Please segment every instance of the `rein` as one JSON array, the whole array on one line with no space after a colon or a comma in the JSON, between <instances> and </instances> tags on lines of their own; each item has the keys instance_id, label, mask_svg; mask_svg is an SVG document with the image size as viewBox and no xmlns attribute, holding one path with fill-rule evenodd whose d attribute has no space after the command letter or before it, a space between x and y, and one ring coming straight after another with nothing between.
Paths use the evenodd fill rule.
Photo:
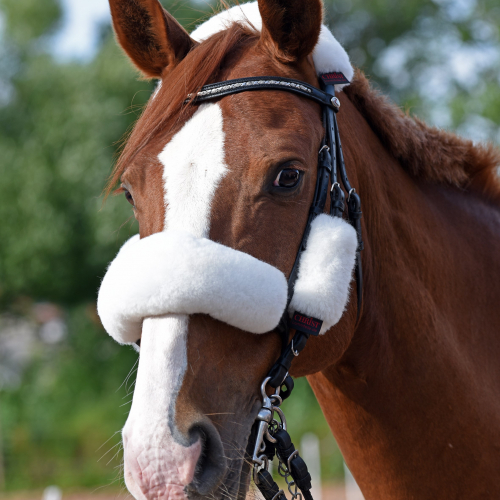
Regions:
<instances>
[{"instance_id":1,"label":"rein","mask_svg":"<svg viewBox=\"0 0 500 500\"><path fill-rule=\"evenodd\" d=\"M205 85L195 94L189 94L187 101L195 104L246 91L269 90L281 90L291 92L315 101L322 106L322 117L325 133L319 150L317 179L314 196L301 242L288 281L288 303L277 328L282 340L282 352L260 387L263 403L252 430L252 436L255 441L253 454L251 459L254 465L253 479L266 500L286 500L284 492L279 489L268 470L270 461L277 455L279 462L278 472L285 480L293 499L313 500L311 494L311 478L305 463L292 443L286 427L286 419L280 407L282 401L289 397L293 389L293 380L288 373L293 359L303 350L310 335L318 336L322 325L321 320L295 312L289 318L288 307L292 299L301 255L305 251L313 220L324 211L328 195L330 191L330 216L343 218L347 193L347 219L356 231L357 239L355 270L357 289L357 316L359 320L362 303L362 291L363 283L360 253L363 249L363 244L360 217L362 216L360 198L350 183L347 176L336 116L341 104L335 94L335 84L348 84L349 82L341 72L321 74L319 81L321 90L302 81L278 77L261 77L237 79ZM268 396L266 390L267 385L275 389L275 394ZM291 328L297 331L289 343Z\"/></svg>"}]
</instances>

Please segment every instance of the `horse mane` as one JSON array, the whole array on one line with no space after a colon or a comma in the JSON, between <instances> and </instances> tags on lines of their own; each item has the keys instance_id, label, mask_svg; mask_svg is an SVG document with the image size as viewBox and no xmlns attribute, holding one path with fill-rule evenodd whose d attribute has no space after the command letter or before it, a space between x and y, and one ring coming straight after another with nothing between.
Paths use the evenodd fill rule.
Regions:
<instances>
[{"instance_id":1,"label":"horse mane","mask_svg":"<svg viewBox=\"0 0 500 500\"><path fill-rule=\"evenodd\" d=\"M343 90L362 115L390 153L397 159L411 177L431 183L443 183L466 190L474 190L490 200L500 205L500 180L497 170L500 165L500 150L491 144L475 144L470 140L460 137L453 133L429 126L417 118L404 113L385 96L371 86L368 80L358 69L353 82Z\"/></svg>"},{"instance_id":2,"label":"horse mane","mask_svg":"<svg viewBox=\"0 0 500 500\"><path fill-rule=\"evenodd\" d=\"M453 133L429 126L417 118L406 114L378 91L374 89L361 71L357 70L352 83L344 88L344 92L360 112L388 150L413 178L433 183L443 183L463 189L473 190L500 205L500 181L497 171L500 161L500 150L491 144L476 144ZM105 192L107 197L119 180L126 168L153 137L166 132L172 132L194 113L195 108L186 103L186 97L197 92L205 84L217 81L227 58L248 43L254 42L258 35L253 29L239 23L232 23L227 29L219 32L194 47L180 64L170 71L157 92L149 101L130 135L124 137L124 146L109 179Z\"/></svg>"},{"instance_id":3,"label":"horse mane","mask_svg":"<svg viewBox=\"0 0 500 500\"><path fill-rule=\"evenodd\" d=\"M147 144L152 139L163 133L173 132L193 114L196 108L190 105L186 100L189 94L195 94L206 84L218 81L222 69L227 58L246 44L255 41L257 33L249 27L238 23L232 23L227 29L216 33L201 43L196 45L178 65L172 69L162 81L159 89L149 100L132 131L125 135L122 141L123 147L108 181L104 196L108 196L127 167Z\"/></svg>"}]
</instances>

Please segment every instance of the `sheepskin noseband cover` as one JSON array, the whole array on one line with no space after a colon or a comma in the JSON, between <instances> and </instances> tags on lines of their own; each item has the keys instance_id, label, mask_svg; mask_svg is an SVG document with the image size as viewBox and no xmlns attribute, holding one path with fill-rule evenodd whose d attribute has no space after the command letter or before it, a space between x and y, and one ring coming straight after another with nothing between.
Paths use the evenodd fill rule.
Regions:
<instances>
[{"instance_id":1,"label":"sheepskin noseband cover","mask_svg":"<svg viewBox=\"0 0 500 500\"><path fill-rule=\"evenodd\" d=\"M126 242L110 265L100 287L98 299L98 312L104 328L119 343L132 343L140 338L143 318L167 314L187 314L204 313L243 330L254 333L267 333L277 326L287 304L287 280L280 270L249 255L204 238L197 238L186 232L169 230L141 239L136 235ZM323 320L322 334L339 321L347 302L356 249L356 235L352 227L342 220L322 214L313 221L306 250L302 255L299 267L299 273L289 311L297 310L304 314Z\"/></svg>"}]
</instances>

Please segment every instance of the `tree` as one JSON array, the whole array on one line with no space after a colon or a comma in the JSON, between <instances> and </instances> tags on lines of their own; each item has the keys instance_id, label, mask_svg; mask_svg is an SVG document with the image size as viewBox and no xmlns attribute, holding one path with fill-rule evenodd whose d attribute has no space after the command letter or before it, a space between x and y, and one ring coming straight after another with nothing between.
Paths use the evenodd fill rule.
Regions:
<instances>
[{"instance_id":1,"label":"tree","mask_svg":"<svg viewBox=\"0 0 500 500\"><path fill-rule=\"evenodd\" d=\"M335 34L348 50L354 63L363 69L375 84L392 97L397 103L426 120L439 126L454 129L477 140L493 140L500 144L500 85L500 40L499 36L500 10L497 0L471 0L460 2L452 0L411 0L407 2L398 2L394 0L376 0L368 3L357 0L327 0L327 15Z\"/></svg>"}]
</instances>

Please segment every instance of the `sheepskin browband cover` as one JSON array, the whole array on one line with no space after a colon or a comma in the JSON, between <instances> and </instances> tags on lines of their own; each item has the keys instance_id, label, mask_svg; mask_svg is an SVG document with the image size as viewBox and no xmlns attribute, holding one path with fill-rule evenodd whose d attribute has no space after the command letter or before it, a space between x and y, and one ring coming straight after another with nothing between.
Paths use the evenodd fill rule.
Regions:
<instances>
[{"instance_id":1,"label":"sheepskin browband cover","mask_svg":"<svg viewBox=\"0 0 500 500\"><path fill-rule=\"evenodd\" d=\"M119 343L132 343L140 339L143 318L167 314L187 314L204 313L238 328L254 333L267 333L277 326L287 304L287 280L280 270L249 255L204 238L197 238L188 233L169 230L141 239L136 235L125 243L109 267L100 287L98 299L98 312L104 328ZM290 309L323 320L322 334L340 319L347 303L356 247L356 233L344 220L323 214L313 221L306 251L302 255Z\"/></svg>"},{"instance_id":2,"label":"sheepskin browband cover","mask_svg":"<svg viewBox=\"0 0 500 500\"><path fill-rule=\"evenodd\" d=\"M352 81L354 74L354 70L350 62L348 54L325 25L322 24L318 41L313 51L312 55L315 68L318 76L326 73L335 72L342 72L349 81ZM228 28L232 22L238 22L245 25L250 25L258 31L262 31L262 20L258 6L258 2L243 3L221 12L213 16L195 29L190 35L194 40L199 42L204 40L216 33ZM346 84L334 85L337 91L341 90Z\"/></svg>"}]
</instances>

